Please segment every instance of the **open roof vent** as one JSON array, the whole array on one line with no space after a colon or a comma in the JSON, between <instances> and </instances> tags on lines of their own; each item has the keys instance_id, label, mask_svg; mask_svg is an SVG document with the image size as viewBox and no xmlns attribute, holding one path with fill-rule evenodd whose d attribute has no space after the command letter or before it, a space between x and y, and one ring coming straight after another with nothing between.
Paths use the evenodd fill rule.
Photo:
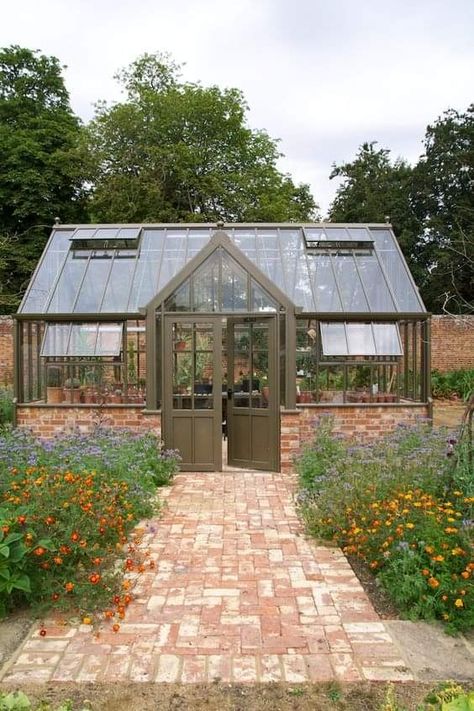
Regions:
<instances>
[{"instance_id":1,"label":"open roof vent","mask_svg":"<svg viewBox=\"0 0 474 711\"><path fill-rule=\"evenodd\" d=\"M334 251L360 249L369 250L373 248L374 240L368 229L364 228L357 228L333 227L326 226L315 228L303 228L305 242L307 250L312 251L329 250Z\"/></svg>"},{"instance_id":2,"label":"open roof vent","mask_svg":"<svg viewBox=\"0 0 474 711\"><path fill-rule=\"evenodd\" d=\"M138 250L140 239L141 228L77 228L71 238L71 249L75 251L100 251L119 250L134 251Z\"/></svg>"}]
</instances>

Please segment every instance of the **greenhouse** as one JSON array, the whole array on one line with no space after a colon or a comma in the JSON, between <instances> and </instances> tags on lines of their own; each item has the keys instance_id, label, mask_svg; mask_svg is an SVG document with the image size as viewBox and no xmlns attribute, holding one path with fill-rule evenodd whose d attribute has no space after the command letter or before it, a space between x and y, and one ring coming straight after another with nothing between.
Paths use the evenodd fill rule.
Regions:
<instances>
[{"instance_id":1,"label":"greenhouse","mask_svg":"<svg viewBox=\"0 0 474 711\"><path fill-rule=\"evenodd\" d=\"M86 430L95 423L160 431L166 447L180 450L183 469L220 471L226 466L273 470L288 469L302 443L310 438L319 414L331 412L337 432L370 439L402 422L430 416L430 320L389 224L309 224L96 225L55 225L16 317L16 421L46 438L69 426Z\"/></svg>"}]
</instances>

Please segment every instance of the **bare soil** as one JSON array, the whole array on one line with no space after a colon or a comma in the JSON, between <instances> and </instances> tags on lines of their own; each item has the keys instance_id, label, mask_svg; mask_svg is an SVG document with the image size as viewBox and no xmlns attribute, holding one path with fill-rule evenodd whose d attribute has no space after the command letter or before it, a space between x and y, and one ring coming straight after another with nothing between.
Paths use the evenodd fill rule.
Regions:
<instances>
[{"instance_id":1,"label":"bare soil","mask_svg":"<svg viewBox=\"0 0 474 711\"><path fill-rule=\"evenodd\" d=\"M72 701L74 711L80 711L84 708L98 711L204 711L378 711L385 696L387 685L377 683L354 684L342 686L336 683L320 684L283 684L279 683L246 685L240 684L198 684L194 685L156 684L58 684L39 685L24 685L21 690L28 695L33 704L33 708L43 702L49 703L52 710L67 699ZM401 706L409 711L414 711L432 687L426 684L406 683L395 685L397 699ZM0 685L0 690L7 691L6 685Z\"/></svg>"}]
</instances>

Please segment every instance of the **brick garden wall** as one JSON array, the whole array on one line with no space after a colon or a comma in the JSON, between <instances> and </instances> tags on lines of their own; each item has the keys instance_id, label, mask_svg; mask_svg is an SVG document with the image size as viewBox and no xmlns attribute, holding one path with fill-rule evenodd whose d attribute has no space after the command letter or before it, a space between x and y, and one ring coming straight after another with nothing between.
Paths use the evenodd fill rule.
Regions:
<instances>
[{"instance_id":1,"label":"brick garden wall","mask_svg":"<svg viewBox=\"0 0 474 711\"><path fill-rule=\"evenodd\" d=\"M474 369L474 316L465 316L458 318L441 315L432 316L432 368L444 372L461 369Z\"/></svg>"},{"instance_id":2,"label":"brick garden wall","mask_svg":"<svg viewBox=\"0 0 474 711\"><path fill-rule=\"evenodd\" d=\"M300 408L296 411L281 412L281 471L286 472L291 472L294 457L305 443L311 441L318 425L318 418L323 414L330 414L334 421L334 432L365 442L373 440L394 430L399 423L411 424L420 418L427 418L429 415L427 406L417 405L404 407L385 405L381 406L359 405L360 406L312 408Z\"/></svg>"},{"instance_id":3,"label":"brick garden wall","mask_svg":"<svg viewBox=\"0 0 474 711\"><path fill-rule=\"evenodd\" d=\"M22 406L17 407L17 426L31 429L34 434L42 438L50 438L61 432L78 429L84 432L90 431L98 421L109 427L128 428L138 431L151 431L161 437L161 413L146 413L141 406L137 407L129 406L125 407L117 406L103 407L99 408L80 405L73 407L58 406L60 407Z\"/></svg>"},{"instance_id":4,"label":"brick garden wall","mask_svg":"<svg viewBox=\"0 0 474 711\"><path fill-rule=\"evenodd\" d=\"M7 316L0 316L0 385L11 385L13 382L13 321L11 317Z\"/></svg>"}]
</instances>

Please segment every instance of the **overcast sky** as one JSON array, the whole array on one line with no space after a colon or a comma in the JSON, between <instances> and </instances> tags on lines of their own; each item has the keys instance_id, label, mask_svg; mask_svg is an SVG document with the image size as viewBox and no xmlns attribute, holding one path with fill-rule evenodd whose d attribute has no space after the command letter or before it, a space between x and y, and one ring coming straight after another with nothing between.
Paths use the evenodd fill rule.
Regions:
<instances>
[{"instance_id":1,"label":"overcast sky","mask_svg":"<svg viewBox=\"0 0 474 711\"><path fill-rule=\"evenodd\" d=\"M65 77L74 110L86 121L93 115L93 103L99 99L118 100L121 94L112 74L144 52L169 51L178 62L185 62L184 79L241 88L250 107L249 122L253 128L265 128L273 138L281 138L282 169L291 173L294 180L308 182L324 214L337 186L329 177L332 163L351 160L361 142L373 140L413 162L421 152L425 127L449 107L464 110L474 99L474 0L13 0L0 0L0 46L17 44L57 56L67 66Z\"/></svg>"}]
</instances>

